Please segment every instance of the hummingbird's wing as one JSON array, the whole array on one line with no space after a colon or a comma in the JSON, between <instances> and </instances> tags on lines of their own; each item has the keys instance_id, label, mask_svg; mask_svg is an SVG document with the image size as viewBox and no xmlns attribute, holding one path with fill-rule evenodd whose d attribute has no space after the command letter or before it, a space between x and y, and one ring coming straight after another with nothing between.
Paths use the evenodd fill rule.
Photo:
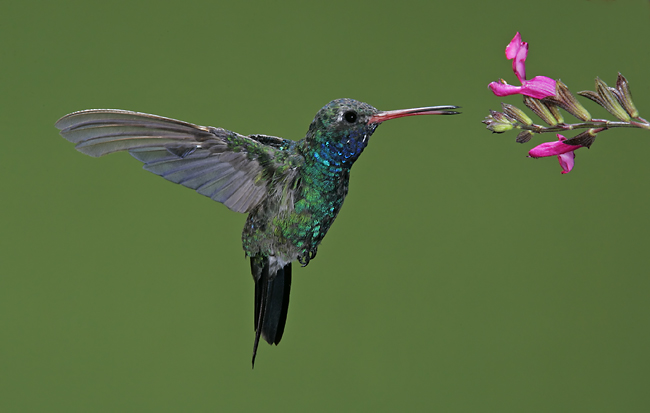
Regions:
<instances>
[{"instance_id":1,"label":"hummingbird's wing","mask_svg":"<svg viewBox=\"0 0 650 413\"><path fill-rule=\"evenodd\" d=\"M118 151L128 151L137 159L145 163L144 168L173 182L181 184L226 205L230 209L237 212L248 212L261 202L268 194L267 183L282 163L283 149L290 141L263 135L248 137L220 128L201 126L165 117L123 110L98 109L75 112L61 118L56 124L64 138L76 144L76 150L95 157Z\"/></svg>"}]
</instances>

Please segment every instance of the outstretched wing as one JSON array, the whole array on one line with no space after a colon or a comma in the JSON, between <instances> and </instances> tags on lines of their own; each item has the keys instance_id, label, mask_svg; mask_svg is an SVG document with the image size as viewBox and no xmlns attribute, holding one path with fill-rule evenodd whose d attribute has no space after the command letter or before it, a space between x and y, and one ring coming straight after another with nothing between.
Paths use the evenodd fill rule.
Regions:
<instances>
[{"instance_id":1,"label":"outstretched wing","mask_svg":"<svg viewBox=\"0 0 650 413\"><path fill-rule=\"evenodd\" d=\"M281 152L292 142L278 138L264 136L260 139L254 139L220 128L201 126L165 117L123 110L98 109L73 112L57 121L56 126L64 138L76 144L76 150L95 157L118 151L128 151L137 159L145 163L144 168L173 182L189 187L237 212L248 212L261 202L268 194L268 182L275 172L282 167L281 162L286 155Z\"/></svg>"}]
</instances>

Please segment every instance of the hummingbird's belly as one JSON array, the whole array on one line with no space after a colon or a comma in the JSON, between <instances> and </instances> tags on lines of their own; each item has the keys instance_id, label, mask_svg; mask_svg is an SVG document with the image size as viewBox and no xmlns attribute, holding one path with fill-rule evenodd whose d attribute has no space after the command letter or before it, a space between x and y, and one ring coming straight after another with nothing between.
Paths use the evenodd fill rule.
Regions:
<instances>
[{"instance_id":1,"label":"hummingbird's belly","mask_svg":"<svg viewBox=\"0 0 650 413\"><path fill-rule=\"evenodd\" d=\"M247 256L275 256L287 262L301 258L307 261L315 255L318 246L332 224L343 202L343 198L338 199L334 202L324 202L312 203L304 198L295 203L293 210L278 211L274 214L270 214L259 211L252 212L249 216L242 235L243 246Z\"/></svg>"},{"instance_id":2,"label":"hummingbird's belly","mask_svg":"<svg viewBox=\"0 0 650 413\"><path fill-rule=\"evenodd\" d=\"M304 266L316 253L317 248L335 219L347 194L350 171L330 168L319 173L302 171L295 182L301 182L290 191L276 191L274 196L269 197L257 208L250 213L242 236L244 249L248 256L275 256L287 262L299 259Z\"/></svg>"}]
</instances>

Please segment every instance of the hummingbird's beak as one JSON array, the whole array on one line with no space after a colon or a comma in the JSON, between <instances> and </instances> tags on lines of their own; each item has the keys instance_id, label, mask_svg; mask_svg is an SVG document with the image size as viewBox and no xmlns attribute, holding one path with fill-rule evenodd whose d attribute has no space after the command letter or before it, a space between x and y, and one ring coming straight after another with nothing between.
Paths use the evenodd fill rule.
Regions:
<instances>
[{"instance_id":1,"label":"hummingbird's beak","mask_svg":"<svg viewBox=\"0 0 650 413\"><path fill-rule=\"evenodd\" d=\"M437 106L425 107L387 111L381 111L374 115L369 119L368 123L372 124L373 123L378 124L391 119L402 117L420 115L448 115L459 114L460 112L450 110L460 108L457 106L447 105L445 106Z\"/></svg>"}]
</instances>

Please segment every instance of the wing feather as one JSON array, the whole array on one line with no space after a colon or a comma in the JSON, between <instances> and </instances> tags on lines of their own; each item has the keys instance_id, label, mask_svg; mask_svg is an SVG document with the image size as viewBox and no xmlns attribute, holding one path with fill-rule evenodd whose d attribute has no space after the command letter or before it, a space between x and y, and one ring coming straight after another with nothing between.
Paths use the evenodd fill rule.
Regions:
<instances>
[{"instance_id":1,"label":"wing feather","mask_svg":"<svg viewBox=\"0 0 650 413\"><path fill-rule=\"evenodd\" d=\"M268 194L267 182L277 170L286 155L283 151L290 141L263 135L244 136L221 128L206 127L169 118L132 111L104 109L74 112L61 118L56 124L64 138L76 144L76 148L83 153L96 157L119 151L126 151L143 163L145 169L166 179L193 189L237 212L248 212L260 203Z\"/></svg>"}]
</instances>

